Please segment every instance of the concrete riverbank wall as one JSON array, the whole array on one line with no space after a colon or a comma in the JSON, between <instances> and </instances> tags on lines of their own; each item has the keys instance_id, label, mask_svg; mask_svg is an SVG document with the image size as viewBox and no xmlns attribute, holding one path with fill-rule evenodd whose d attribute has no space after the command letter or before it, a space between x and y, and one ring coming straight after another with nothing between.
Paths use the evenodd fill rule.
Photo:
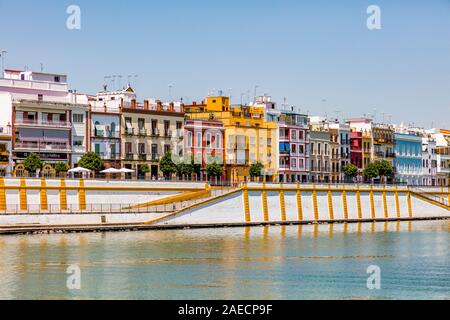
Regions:
<instances>
[{"instance_id":1,"label":"concrete riverbank wall","mask_svg":"<svg viewBox=\"0 0 450 320\"><path fill-rule=\"evenodd\" d=\"M361 185L251 184L219 191L203 183L112 181L10 179L0 181L0 228L10 228L16 226L65 226L126 225L163 227L247 225L274 223L348 222L390 220L406 220L450 217L450 188L429 188L421 190L406 187Z\"/></svg>"},{"instance_id":2,"label":"concrete riverbank wall","mask_svg":"<svg viewBox=\"0 0 450 320\"><path fill-rule=\"evenodd\" d=\"M415 191L407 187L402 187L343 185L275 185L249 184L239 191L220 198L207 201L201 206L194 206L173 214L155 219L149 223L158 225L177 224L183 225L192 224L263 223L271 222L322 221L349 221L368 220L372 221L390 219L408 219L434 217L450 217L450 190L446 188L429 188L425 190Z\"/></svg>"}]
</instances>

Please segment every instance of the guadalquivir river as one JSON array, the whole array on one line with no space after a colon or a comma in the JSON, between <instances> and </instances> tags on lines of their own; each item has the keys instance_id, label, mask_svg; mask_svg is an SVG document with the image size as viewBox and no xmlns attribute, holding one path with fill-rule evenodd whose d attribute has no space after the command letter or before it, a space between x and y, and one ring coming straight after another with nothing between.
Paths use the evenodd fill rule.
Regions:
<instances>
[{"instance_id":1,"label":"guadalquivir river","mask_svg":"<svg viewBox=\"0 0 450 320\"><path fill-rule=\"evenodd\" d=\"M240 228L98 233L4 236L0 236L0 299L99 299L330 299L450 299L449 221L429 221L424 222L397 222L369 224L284 226ZM381 273L381 290L368 290L367 285L367 268L371 265L379 265ZM66 284L68 275L66 271L69 265L79 265L81 290L69 290Z\"/></svg>"}]
</instances>

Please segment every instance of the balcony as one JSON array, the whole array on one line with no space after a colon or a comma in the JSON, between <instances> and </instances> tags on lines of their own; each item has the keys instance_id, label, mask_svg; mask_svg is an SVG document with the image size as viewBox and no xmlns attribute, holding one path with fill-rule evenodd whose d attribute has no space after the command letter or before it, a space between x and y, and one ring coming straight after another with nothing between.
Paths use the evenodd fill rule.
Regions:
<instances>
[{"instance_id":1,"label":"balcony","mask_svg":"<svg viewBox=\"0 0 450 320\"><path fill-rule=\"evenodd\" d=\"M134 128L132 128L126 127L125 130L125 135L134 135Z\"/></svg>"},{"instance_id":2,"label":"balcony","mask_svg":"<svg viewBox=\"0 0 450 320\"><path fill-rule=\"evenodd\" d=\"M156 153L152 153L150 159L152 161L159 161L160 159L160 155Z\"/></svg>"},{"instance_id":3,"label":"balcony","mask_svg":"<svg viewBox=\"0 0 450 320\"><path fill-rule=\"evenodd\" d=\"M132 153L126 153L124 157L124 160L134 160L134 154Z\"/></svg>"},{"instance_id":4,"label":"balcony","mask_svg":"<svg viewBox=\"0 0 450 320\"><path fill-rule=\"evenodd\" d=\"M436 154L440 156L442 160L443 159L450 159L450 147L437 147L436 150Z\"/></svg>"},{"instance_id":5,"label":"balcony","mask_svg":"<svg viewBox=\"0 0 450 320\"><path fill-rule=\"evenodd\" d=\"M16 142L14 148L17 150L27 150L43 152L49 151L53 151L70 152L71 150L70 144L66 142L54 141L18 141L20 142Z\"/></svg>"},{"instance_id":6,"label":"balcony","mask_svg":"<svg viewBox=\"0 0 450 320\"><path fill-rule=\"evenodd\" d=\"M147 155L145 154L139 154L138 157L139 160L142 161L146 161L147 159Z\"/></svg>"},{"instance_id":7,"label":"balcony","mask_svg":"<svg viewBox=\"0 0 450 320\"><path fill-rule=\"evenodd\" d=\"M51 121L36 119L16 119L15 122L15 126L28 127L41 127L53 129L70 129L72 125L70 121Z\"/></svg>"},{"instance_id":8,"label":"balcony","mask_svg":"<svg viewBox=\"0 0 450 320\"><path fill-rule=\"evenodd\" d=\"M146 136L147 134L147 130L144 128L138 128L138 135L142 136Z\"/></svg>"},{"instance_id":9,"label":"balcony","mask_svg":"<svg viewBox=\"0 0 450 320\"><path fill-rule=\"evenodd\" d=\"M106 160L120 160L120 154L118 153L97 153L100 157L101 159Z\"/></svg>"},{"instance_id":10,"label":"balcony","mask_svg":"<svg viewBox=\"0 0 450 320\"><path fill-rule=\"evenodd\" d=\"M94 132L94 137L97 138L118 138L120 137L120 133L118 131L112 132L103 130L95 129Z\"/></svg>"},{"instance_id":11,"label":"balcony","mask_svg":"<svg viewBox=\"0 0 450 320\"><path fill-rule=\"evenodd\" d=\"M159 129L155 128L152 128L151 131L150 135L154 137L156 137L160 135Z\"/></svg>"}]
</instances>

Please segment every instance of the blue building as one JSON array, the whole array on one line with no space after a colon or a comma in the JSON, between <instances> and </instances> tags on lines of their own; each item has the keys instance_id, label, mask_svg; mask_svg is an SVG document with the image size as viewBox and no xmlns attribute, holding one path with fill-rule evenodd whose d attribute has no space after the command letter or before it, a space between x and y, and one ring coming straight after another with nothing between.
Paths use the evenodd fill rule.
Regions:
<instances>
[{"instance_id":1,"label":"blue building","mask_svg":"<svg viewBox=\"0 0 450 320\"><path fill-rule=\"evenodd\" d=\"M411 185L420 185L423 173L422 162L422 137L413 134L395 133L394 137L395 143L394 151L396 156L394 160L395 176L395 182Z\"/></svg>"}]
</instances>

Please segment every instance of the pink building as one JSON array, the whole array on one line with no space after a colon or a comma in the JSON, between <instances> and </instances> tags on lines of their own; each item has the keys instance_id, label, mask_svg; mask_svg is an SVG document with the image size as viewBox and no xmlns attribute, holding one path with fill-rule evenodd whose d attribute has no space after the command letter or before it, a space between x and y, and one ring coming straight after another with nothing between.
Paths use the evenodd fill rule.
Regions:
<instances>
[{"instance_id":1,"label":"pink building","mask_svg":"<svg viewBox=\"0 0 450 320\"><path fill-rule=\"evenodd\" d=\"M299 182L309 182L309 136L308 119L307 115L299 114L292 110L290 111L285 110L282 111L278 121L279 127L279 181L282 182L292 183Z\"/></svg>"}]
</instances>

